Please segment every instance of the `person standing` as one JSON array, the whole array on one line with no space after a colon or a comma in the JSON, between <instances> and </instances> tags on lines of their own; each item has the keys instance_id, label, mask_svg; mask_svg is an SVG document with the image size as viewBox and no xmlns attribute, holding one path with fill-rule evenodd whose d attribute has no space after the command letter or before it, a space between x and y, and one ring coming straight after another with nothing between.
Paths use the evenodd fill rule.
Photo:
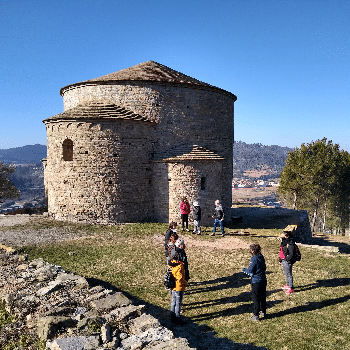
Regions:
<instances>
[{"instance_id":1,"label":"person standing","mask_svg":"<svg viewBox=\"0 0 350 350\"><path fill-rule=\"evenodd\" d=\"M170 310L171 314L171 322L181 326L184 323L182 319L180 313L185 289L187 285L187 282L185 278L185 269L184 264L181 260L179 255L176 251L173 257L169 264L169 268L175 280L175 287L171 291L172 298Z\"/></svg>"},{"instance_id":2,"label":"person standing","mask_svg":"<svg viewBox=\"0 0 350 350\"><path fill-rule=\"evenodd\" d=\"M169 227L169 229L165 232L164 239L165 254L167 262L167 264L168 266L170 261L169 254L169 244L174 244L178 238L177 231L177 223L173 221L174 222L170 222Z\"/></svg>"},{"instance_id":3,"label":"person standing","mask_svg":"<svg viewBox=\"0 0 350 350\"><path fill-rule=\"evenodd\" d=\"M261 317L264 318L266 317L266 288L267 284L266 273L266 266L264 257L261 253L261 248L259 244L251 244L249 248L250 252L252 255L250 262L249 268L244 268L243 272L251 276L251 281L252 297L254 305L254 313L250 320L259 321L259 311Z\"/></svg>"},{"instance_id":4,"label":"person standing","mask_svg":"<svg viewBox=\"0 0 350 350\"><path fill-rule=\"evenodd\" d=\"M179 237L175 243L175 248L174 252L178 253L181 262L182 261L184 263L185 273L185 278L187 282L188 282L190 278L189 273L188 263L187 256L185 250L186 246L185 245L184 239L180 238Z\"/></svg>"},{"instance_id":5,"label":"person standing","mask_svg":"<svg viewBox=\"0 0 350 350\"><path fill-rule=\"evenodd\" d=\"M224 222L224 213L221 205L219 200L216 200L215 203L215 211L213 216L212 217L214 220L213 232L211 235L211 236L215 236L216 232L216 227L219 225L221 229L221 233L223 237L225 236L224 227L223 220Z\"/></svg>"},{"instance_id":6,"label":"person standing","mask_svg":"<svg viewBox=\"0 0 350 350\"><path fill-rule=\"evenodd\" d=\"M286 284L282 288L286 294L290 294L294 292L293 284L292 265L296 262L295 255L295 243L292 232L287 231L283 231L282 236L279 254L279 261L282 265L284 273L286 277Z\"/></svg>"},{"instance_id":7,"label":"person standing","mask_svg":"<svg viewBox=\"0 0 350 350\"><path fill-rule=\"evenodd\" d=\"M186 231L189 231L188 226L188 216L190 212L190 205L186 197L183 197L181 204L180 202L180 207L182 226L182 231L184 231L186 226Z\"/></svg>"},{"instance_id":8,"label":"person standing","mask_svg":"<svg viewBox=\"0 0 350 350\"><path fill-rule=\"evenodd\" d=\"M193 204L193 212L194 228L192 233L194 234L201 235L201 208L199 205L198 201L194 201Z\"/></svg>"}]
</instances>

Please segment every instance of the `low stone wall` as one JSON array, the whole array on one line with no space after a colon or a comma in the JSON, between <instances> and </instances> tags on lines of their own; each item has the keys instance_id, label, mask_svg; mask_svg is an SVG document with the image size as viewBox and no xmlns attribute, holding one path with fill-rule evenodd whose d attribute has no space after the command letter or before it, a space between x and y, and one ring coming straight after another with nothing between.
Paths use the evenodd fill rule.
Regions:
<instances>
[{"instance_id":1,"label":"low stone wall","mask_svg":"<svg viewBox=\"0 0 350 350\"><path fill-rule=\"evenodd\" d=\"M86 279L80 276L63 271L61 267L46 262L42 259L37 259L27 263L25 256L16 254L12 249L0 249L0 299L9 313L17 316L17 320L3 328L0 337L0 348L7 342L22 335L37 335L41 340L45 340L47 348L54 350L82 349L155 350L169 349L188 350L192 349L185 338L175 338L172 331L162 326L158 320L149 314L144 313L144 305L134 305L123 293L100 286L90 287Z\"/></svg>"},{"instance_id":2,"label":"low stone wall","mask_svg":"<svg viewBox=\"0 0 350 350\"><path fill-rule=\"evenodd\" d=\"M266 207L268 208L254 207L233 207L231 210L231 216L235 218L242 217L244 222L237 227L262 228L268 229L271 228L284 229L288 226L295 226L296 230L293 230L294 237L297 242L306 244L312 242L312 235L307 210L295 210L284 208L274 208Z\"/></svg>"}]
</instances>

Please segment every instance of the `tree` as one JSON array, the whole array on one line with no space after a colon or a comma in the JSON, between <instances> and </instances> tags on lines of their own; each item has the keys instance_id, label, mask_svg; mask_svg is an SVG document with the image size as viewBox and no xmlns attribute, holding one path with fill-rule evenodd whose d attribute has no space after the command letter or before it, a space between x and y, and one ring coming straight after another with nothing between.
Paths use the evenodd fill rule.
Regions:
<instances>
[{"instance_id":1,"label":"tree","mask_svg":"<svg viewBox=\"0 0 350 350\"><path fill-rule=\"evenodd\" d=\"M309 211L313 211L311 226L312 231L315 231L317 222L319 221L319 211L323 212L323 231L326 227L327 217L332 217L331 222L336 222L338 227L344 228L348 223L349 219L350 189L350 156L347 152L339 151L339 145L333 143L325 138L307 144L303 144L298 148L288 154L285 166L281 174L280 183L278 194L287 204L292 205L293 209L304 209Z\"/></svg>"},{"instance_id":2,"label":"tree","mask_svg":"<svg viewBox=\"0 0 350 350\"><path fill-rule=\"evenodd\" d=\"M15 186L10 179L11 175L15 172L16 169L13 166L4 164L5 163L0 162L0 201L7 198L18 198L20 194L20 192Z\"/></svg>"},{"instance_id":3,"label":"tree","mask_svg":"<svg viewBox=\"0 0 350 350\"><path fill-rule=\"evenodd\" d=\"M301 199L306 197L306 193L308 188L309 179L308 181L308 165L307 158L308 156L306 147L303 143L300 149L296 148L291 153L290 151L286 160L286 164L281 173L278 191L277 192L280 198L294 209L298 209L298 204Z\"/></svg>"}]
</instances>

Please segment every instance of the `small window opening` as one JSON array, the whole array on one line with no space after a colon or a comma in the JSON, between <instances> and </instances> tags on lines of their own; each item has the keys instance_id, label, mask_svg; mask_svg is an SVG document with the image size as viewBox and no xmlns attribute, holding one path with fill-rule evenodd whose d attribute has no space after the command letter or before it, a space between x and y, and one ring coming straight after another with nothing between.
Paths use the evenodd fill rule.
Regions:
<instances>
[{"instance_id":1,"label":"small window opening","mask_svg":"<svg viewBox=\"0 0 350 350\"><path fill-rule=\"evenodd\" d=\"M85 151L85 154L88 154L88 151Z\"/></svg>"},{"instance_id":2,"label":"small window opening","mask_svg":"<svg viewBox=\"0 0 350 350\"><path fill-rule=\"evenodd\" d=\"M201 190L205 190L206 186L206 178L205 177L201 177Z\"/></svg>"},{"instance_id":3,"label":"small window opening","mask_svg":"<svg viewBox=\"0 0 350 350\"><path fill-rule=\"evenodd\" d=\"M111 185L113 183L110 179L109 184Z\"/></svg>"},{"instance_id":4,"label":"small window opening","mask_svg":"<svg viewBox=\"0 0 350 350\"><path fill-rule=\"evenodd\" d=\"M63 160L66 161L73 161L73 141L69 139L65 139L63 142Z\"/></svg>"}]
</instances>

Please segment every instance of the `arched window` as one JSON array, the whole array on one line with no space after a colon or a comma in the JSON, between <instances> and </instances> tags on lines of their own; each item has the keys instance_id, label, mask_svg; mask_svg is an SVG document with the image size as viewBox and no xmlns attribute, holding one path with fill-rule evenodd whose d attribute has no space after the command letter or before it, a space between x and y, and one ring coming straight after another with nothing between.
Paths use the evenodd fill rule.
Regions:
<instances>
[{"instance_id":1,"label":"arched window","mask_svg":"<svg viewBox=\"0 0 350 350\"><path fill-rule=\"evenodd\" d=\"M73 141L69 139L65 139L63 143L63 160L66 161L73 161Z\"/></svg>"}]
</instances>

